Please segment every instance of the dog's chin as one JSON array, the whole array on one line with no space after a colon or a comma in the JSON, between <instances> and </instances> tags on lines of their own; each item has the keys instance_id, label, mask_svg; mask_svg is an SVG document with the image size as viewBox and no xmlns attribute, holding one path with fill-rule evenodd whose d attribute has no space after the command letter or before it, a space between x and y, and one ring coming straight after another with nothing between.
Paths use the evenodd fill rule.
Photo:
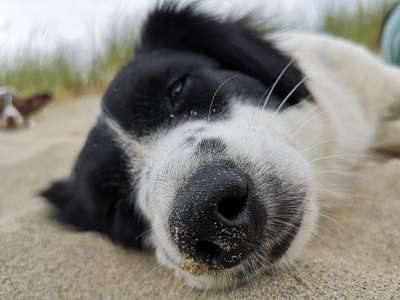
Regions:
<instances>
[{"instance_id":1,"label":"dog's chin","mask_svg":"<svg viewBox=\"0 0 400 300\"><path fill-rule=\"evenodd\" d=\"M157 260L166 267L175 271L175 275L178 279L183 281L188 287L203 290L207 289L220 290L229 288L240 285L247 280L251 281L254 276L254 273L244 273L242 263L236 266L227 269L223 269L216 271L206 271L199 275L195 275L188 271L184 271L182 268L182 262L174 262L164 251L157 249L156 254ZM257 274L261 271L254 270Z\"/></svg>"},{"instance_id":2,"label":"dog's chin","mask_svg":"<svg viewBox=\"0 0 400 300\"><path fill-rule=\"evenodd\" d=\"M182 268L182 263L179 264L174 262L167 256L160 251L157 251L157 258L160 263L170 269L175 270L175 275L178 279L183 281L188 287L203 290L227 290L245 285L247 283L255 282L263 275L278 269L280 269L281 264L287 266L288 257L282 257L282 259L273 264L267 262L262 265L254 258L247 259L236 266L230 268L213 271L206 271L199 275L195 275L188 271L184 271Z\"/></svg>"}]
</instances>

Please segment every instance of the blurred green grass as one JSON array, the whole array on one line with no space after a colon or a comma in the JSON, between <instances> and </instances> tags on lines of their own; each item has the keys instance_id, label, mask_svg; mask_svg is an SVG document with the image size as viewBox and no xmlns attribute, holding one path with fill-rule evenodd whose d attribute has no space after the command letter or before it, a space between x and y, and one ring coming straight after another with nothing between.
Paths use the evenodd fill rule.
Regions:
<instances>
[{"instance_id":1,"label":"blurred green grass","mask_svg":"<svg viewBox=\"0 0 400 300\"><path fill-rule=\"evenodd\" d=\"M87 87L84 79L78 70L67 60L66 55L62 50L58 50L51 55L34 55L26 49L26 56L23 52L17 56L14 65L10 66L3 63L0 67L0 86L12 86L18 91L23 94L28 94L43 90L56 92L58 97L61 96L77 95L85 91Z\"/></svg>"},{"instance_id":2,"label":"blurred green grass","mask_svg":"<svg viewBox=\"0 0 400 300\"><path fill-rule=\"evenodd\" d=\"M322 31L333 35L343 37L366 46L374 51L379 51L380 33L385 18L398 0L397 1L391 0L381 0L377 3L369 6L365 6L359 1L356 10L352 11L345 11L338 9L329 11L324 21Z\"/></svg>"},{"instance_id":3,"label":"blurred green grass","mask_svg":"<svg viewBox=\"0 0 400 300\"><path fill-rule=\"evenodd\" d=\"M127 21L123 20L112 26L105 40L105 49L96 53L90 60L85 71L79 68L71 62L67 51L61 48L48 55L38 54L28 48L22 50L16 57L15 62L11 65L0 60L0 86L13 86L22 94L28 94L43 90L53 91L56 99L72 99L85 94L97 94L103 91L118 69L132 58L134 46L133 37L134 28ZM385 17L395 1L389 0L383 0L378 4L366 7L361 4L353 11L332 10L328 12L322 26L322 31L334 35L343 37L365 45L375 51L379 51L379 36L382 24Z\"/></svg>"},{"instance_id":4,"label":"blurred green grass","mask_svg":"<svg viewBox=\"0 0 400 300\"><path fill-rule=\"evenodd\" d=\"M10 65L0 59L0 86L13 86L20 94L25 95L43 90L50 91L54 94L56 100L72 99L85 94L96 94L101 92L111 80L119 68L128 62L134 55L134 31L129 22L124 20L112 25L104 40L105 48L101 51L96 51L84 68L71 61L71 56L68 51L60 47L50 54L40 54L29 47L24 48L15 56L15 60Z\"/></svg>"}]
</instances>

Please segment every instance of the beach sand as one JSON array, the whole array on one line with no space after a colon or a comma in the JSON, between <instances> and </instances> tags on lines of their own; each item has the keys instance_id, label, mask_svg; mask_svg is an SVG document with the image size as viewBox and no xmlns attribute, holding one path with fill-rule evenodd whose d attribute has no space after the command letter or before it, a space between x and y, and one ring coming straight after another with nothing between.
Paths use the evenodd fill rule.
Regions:
<instances>
[{"instance_id":1,"label":"beach sand","mask_svg":"<svg viewBox=\"0 0 400 300\"><path fill-rule=\"evenodd\" d=\"M216 299L327 298L400 299L400 160L389 156L382 160L368 162L353 180L353 187L347 201L342 207L325 212L326 216L321 217L319 230L311 243L307 246L305 257L298 262L295 267L263 278L252 284L229 291L220 292L191 290L176 280L172 271L159 267L153 256L125 251L97 233L80 233L58 223L53 219L49 205L36 194L53 180L67 175L91 125L94 121L99 99L89 98L78 101L53 104L40 115L34 128L13 133L0 132L0 299ZM398 132L382 135L382 143L388 146L391 153L400 143L400 127L394 123L388 127Z\"/></svg>"}]
</instances>

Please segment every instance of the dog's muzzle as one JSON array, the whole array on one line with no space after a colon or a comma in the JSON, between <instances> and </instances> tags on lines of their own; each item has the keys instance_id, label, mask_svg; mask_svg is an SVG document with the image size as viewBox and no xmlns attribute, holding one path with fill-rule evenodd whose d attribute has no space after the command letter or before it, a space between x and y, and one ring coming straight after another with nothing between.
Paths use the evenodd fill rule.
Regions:
<instances>
[{"instance_id":1,"label":"dog's muzzle","mask_svg":"<svg viewBox=\"0 0 400 300\"><path fill-rule=\"evenodd\" d=\"M182 255L186 259L191 259L198 263L207 265L209 270L218 270L232 267L237 265L253 252L263 239L263 230L266 220L265 210L255 194L253 184L250 177L233 164L227 161L211 162L201 167L184 181L183 185L178 189L169 219L169 228L173 239Z\"/></svg>"}]
</instances>

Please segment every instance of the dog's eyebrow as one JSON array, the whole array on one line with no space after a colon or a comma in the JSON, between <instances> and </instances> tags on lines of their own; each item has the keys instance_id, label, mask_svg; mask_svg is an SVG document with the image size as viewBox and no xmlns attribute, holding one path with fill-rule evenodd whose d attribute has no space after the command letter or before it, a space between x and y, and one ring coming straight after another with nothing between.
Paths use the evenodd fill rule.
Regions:
<instances>
[{"instance_id":1,"label":"dog's eyebrow","mask_svg":"<svg viewBox=\"0 0 400 300\"><path fill-rule=\"evenodd\" d=\"M222 139L214 137L210 137L212 138L206 138L200 141L196 148L196 153L198 154L217 153L221 153L225 151L226 149L226 145L222 140Z\"/></svg>"}]
</instances>

